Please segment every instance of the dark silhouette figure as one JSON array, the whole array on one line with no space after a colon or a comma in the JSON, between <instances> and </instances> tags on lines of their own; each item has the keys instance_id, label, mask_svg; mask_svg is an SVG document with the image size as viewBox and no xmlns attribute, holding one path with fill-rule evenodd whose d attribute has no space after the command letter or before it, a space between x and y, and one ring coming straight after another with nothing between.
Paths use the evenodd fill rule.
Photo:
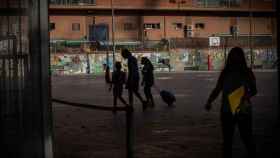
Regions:
<instances>
[{"instance_id":1,"label":"dark silhouette figure","mask_svg":"<svg viewBox=\"0 0 280 158\"><path fill-rule=\"evenodd\" d=\"M144 65L142 71L143 79L141 85L144 86L144 93L146 97L147 102L151 104L152 108L153 107L155 106L153 96L151 90L151 88L154 84L154 76L153 72L154 68L150 60L146 57L142 57L141 60L141 64Z\"/></svg>"},{"instance_id":2,"label":"dark silhouette figure","mask_svg":"<svg viewBox=\"0 0 280 158\"><path fill-rule=\"evenodd\" d=\"M205 107L208 112L211 108L211 104L218 96L221 91L222 93L222 99L221 116L223 139L223 154L224 158L232 158L232 142L234 130L236 123L238 126L241 138L247 149L249 154L249 158L253 158L256 156L256 152L255 145L253 140L252 121L252 109L251 105L250 98L257 94L256 84L256 80L254 75L252 71L247 65L245 57L244 52L241 48L235 46L230 52L224 69L222 70L215 88L212 92L209 98ZM238 88L244 86L244 94L240 101L240 106L239 104L240 111L235 113L231 110L230 106L229 95Z\"/></svg>"},{"instance_id":3,"label":"dark silhouette figure","mask_svg":"<svg viewBox=\"0 0 280 158\"><path fill-rule=\"evenodd\" d=\"M111 82L110 70L109 65L108 67L105 63L103 66L103 68L105 72L105 82L108 84L112 83Z\"/></svg>"},{"instance_id":4,"label":"dark silhouette figure","mask_svg":"<svg viewBox=\"0 0 280 158\"><path fill-rule=\"evenodd\" d=\"M139 99L142 102L143 108L144 111L147 107L147 102L143 100L143 99L139 92L139 83L140 79L139 74L139 70L137 60L134 56L133 57L130 51L126 49L123 49L121 54L123 58L127 59L128 71L128 75L126 85L127 90L128 88L129 99L129 103L132 107L133 105L133 94L135 94Z\"/></svg>"},{"instance_id":5,"label":"dark silhouette figure","mask_svg":"<svg viewBox=\"0 0 280 158\"><path fill-rule=\"evenodd\" d=\"M113 85L113 89L114 105L114 112L113 110L114 114L116 112L117 100L119 99L121 102L127 106L128 106L127 102L123 99L122 95L123 91L123 86L125 83L126 76L125 72L122 71L122 66L120 62L116 62L115 65L115 70L112 75L112 80L110 89L110 91Z\"/></svg>"}]
</instances>

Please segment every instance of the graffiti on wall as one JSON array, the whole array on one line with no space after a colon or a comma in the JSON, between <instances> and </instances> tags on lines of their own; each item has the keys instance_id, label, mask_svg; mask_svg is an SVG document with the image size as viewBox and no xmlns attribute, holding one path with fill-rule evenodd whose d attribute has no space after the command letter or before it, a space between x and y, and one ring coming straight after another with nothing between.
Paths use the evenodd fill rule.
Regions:
<instances>
[{"instance_id":1,"label":"graffiti on wall","mask_svg":"<svg viewBox=\"0 0 280 158\"><path fill-rule=\"evenodd\" d=\"M172 72L173 71L184 71L190 68L197 70L207 70L207 65L208 55L210 55L211 65L211 70L220 70L223 68L225 61L225 54L224 50L220 49L206 50L184 49L168 52L160 52L138 53L132 53L137 59L139 63L139 66L141 66L140 62L142 57L148 57L151 61L155 67L155 71L169 71L170 68ZM51 54L51 70L52 74L64 75L79 74L100 74L104 73L104 66L105 64L109 66L112 71L113 69L113 54L64 54ZM277 59L276 49L255 49L253 55L254 64L260 68L269 69L273 68ZM115 60L123 63L124 70L127 70L126 61L121 57L120 53L116 53ZM251 59L250 54L247 49L245 51L247 60L249 65Z\"/></svg>"},{"instance_id":2,"label":"graffiti on wall","mask_svg":"<svg viewBox=\"0 0 280 158\"><path fill-rule=\"evenodd\" d=\"M51 67L52 73L57 74L79 74L84 73L86 72L87 66L86 56L82 55L73 55L65 54L61 54L59 55L51 55Z\"/></svg>"}]
</instances>

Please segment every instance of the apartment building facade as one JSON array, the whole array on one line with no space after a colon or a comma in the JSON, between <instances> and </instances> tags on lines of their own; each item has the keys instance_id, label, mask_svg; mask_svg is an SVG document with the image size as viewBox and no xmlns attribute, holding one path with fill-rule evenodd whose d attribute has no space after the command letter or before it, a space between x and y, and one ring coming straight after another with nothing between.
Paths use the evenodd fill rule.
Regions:
<instances>
[{"instance_id":1,"label":"apartment building facade","mask_svg":"<svg viewBox=\"0 0 280 158\"><path fill-rule=\"evenodd\" d=\"M115 43L118 51L121 46L138 45L132 52L137 52L137 56L148 56L157 68L163 65L158 62L168 58L172 68L176 71L182 71L191 67L198 67L205 70L210 69L220 69L224 62L228 48L237 45L245 49L248 62L252 65L266 65L263 67L272 67L276 57L275 49L273 45L276 29L275 17L249 16L251 12L273 12L275 0L254 0L254 3L250 3L250 0L159 0L155 1L147 0L113 0L113 8L116 10L124 10L128 13L120 15L118 14L114 16L114 21L115 25L114 30ZM89 43L100 40L96 36L105 30L106 34L106 39L109 43L109 49L112 50L112 39L113 35L112 30L113 23L110 14L104 15L84 14L84 11L91 13L97 12L101 10L106 10L110 12L112 8L111 0L92 0L71 1L65 0L51 0L50 9L57 9L66 10L71 13L71 10L76 10L75 15L68 14L55 15L50 16L50 24L51 28L50 35L52 41L62 40L79 42L80 41ZM91 71L97 72L102 71L102 64L107 62L106 50L102 51L93 49L89 51L80 48L75 52L85 54L90 52ZM209 37L220 37L220 43L218 47L210 47ZM93 27L101 26L104 30L94 32ZM163 41L169 41L168 46L159 48L159 45L165 45ZM60 61L64 59L65 55L60 57L58 55L54 58L61 59L53 61ZM83 55L80 61L86 63L87 56ZM239 17L226 15L231 12L235 12ZM162 15L152 15L156 11L161 11ZM200 13L201 11L203 15L198 15L188 14L193 12ZM71 51L66 50L65 52L71 55ZM175 14L180 11L186 14ZM216 12L220 12L218 16L214 16ZM120 60L119 53L116 58ZM210 58L212 63L207 63ZM166 14L172 11L172 15ZM249 49L254 47L254 51ZM244 12L247 16L243 16ZM137 13L144 13L143 15Z\"/></svg>"},{"instance_id":2,"label":"apartment building facade","mask_svg":"<svg viewBox=\"0 0 280 158\"><path fill-rule=\"evenodd\" d=\"M229 34L232 27L236 28L236 31L241 35L245 35L250 33L250 17L214 17L210 15L209 17L189 16L115 16L115 40L130 41L157 40L173 38L178 38L197 37L206 38L213 35ZM210 8L218 8L238 10L249 9L249 0L160 0L156 1L142 0L136 0L132 1L128 0L114 0L114 8L133 8L136 10L140 8L169 9L192 9L201 8L206 10ZM90 27L92 25L98 25L102 24L108 26L107 29L110 40L112 37L112 17L108 16L51 16L50 21L52 25L51 39L65 39L72 40L89 39ZM273 34L275 27L273 18L256 18L252 18L252 34L263 35ZM81 8L90 7L97 8L111 8L111 0L103 0L89 1L86 2L91 2L95 5L86 5L89 3L78 3L75 5L69 5L70 8L77 6ZM252 10L273 10L273 0L257 0L251 6ZM51 7L56 5L55 1L52 2Z\"/></svg>"}]
</instances>

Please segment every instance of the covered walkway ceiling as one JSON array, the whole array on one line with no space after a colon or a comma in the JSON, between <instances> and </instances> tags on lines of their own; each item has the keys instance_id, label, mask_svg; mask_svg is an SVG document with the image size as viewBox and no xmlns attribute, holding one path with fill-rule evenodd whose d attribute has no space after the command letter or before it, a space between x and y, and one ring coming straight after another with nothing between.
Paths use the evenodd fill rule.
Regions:
<instances>
[{"instance_id":1,"label":"covered walkway ceiling","mask_svg":"<svg viewBox=\"0 0 280 158\"><path fill-rule=\"evenodd\" d=\"M163 8L159 9L155 8L114 8L115 15L126 16L207 16L230 17L246 17L250 16L250 12L246 9L237 9L215 8L203 8L173 9ZM72 7L66 6L50 6L49 11L49 15L63 16L67 15L76 16L86 15L99 16L111 16L112 12L111 8L105 7L90 7L70 6ZM276 17L276 10L252 10L252 15L255 17Z\"/></svg>"}]
</instances>

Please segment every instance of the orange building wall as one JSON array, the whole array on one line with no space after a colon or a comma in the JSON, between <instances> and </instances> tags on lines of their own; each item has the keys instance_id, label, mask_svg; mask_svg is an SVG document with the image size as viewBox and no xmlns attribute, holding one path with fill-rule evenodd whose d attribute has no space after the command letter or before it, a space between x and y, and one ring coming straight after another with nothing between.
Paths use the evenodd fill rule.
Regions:
<instances>
[{"instance_id":1,"label":"orange building wall","mask_svg":"<svg viewBox=\"0 0 280 158\"><path fill-rule=\"evenodd\" d=\"M184 25L186 25L186 17L178 16L167 16L165 17L166 21L165 19L166 27L166 38L184 38ZM176 28L175 23L182 23L182 29Z\"/></svg>"},{"instance_id":2,"label":"orange building wall","mask_svg":"<svg viewBox=\"0 0 280 158\"><path fill-rule=\"evenodd\" d=\"M50 19L50 23L54 22L55 24L55 29L51 31L50 30L50 35L51 39L63 39L76 40L84 38L84 37L86 34L86 17L82 16L51 16ZM80 23L80 31L72 31L72 24L75 23Z\"/></svg>"},{"instance_id":3,"label":"orange building wall","mask_svg":"<svg viewBox=\"0 0 280 158\"><path fill-rule=\"evenodd\" d=\"M147 16L142 18L134 16L115 16L116 27L115 34L115 39L122 40L141 40L141 29L143 29L143 23L160 23L160 29L146 29L146 36L142 38L146 40L160 40L163 38L184 38L184 29L175 29L174 23L182 23L183 26L187 24L193 26L193 33L194 37L208 37L214 34L229 34L230 26L236 24L237 24L240 34L249 34L249 18L244 17L236 19L236 23L232 18L224 17L199 17L167 16L166 17L160 16ZM51 39L81 39L88 35L88 28L95 20L95 24L107 24L109 27L110 36L109 34L110 40L112 37L112 20L110 16L101 16L95 17L94 21L92 17L80 17L76 16L72 17L64 17L59 16L55 17L50 17L50 22L55 22L56 28L50 32ZM253 18L252 27L252 34L271 34L273 29L272 19L268 18ZM72 31L72 23L80 23L80 31ZM124 23L131 23L135 29L132 30L124 30ZM195 23L204 23L204 29L195 28ZM143 19L143 22L140 21Z\"/></svg>"},{"instance_id":4,"label":"orange building wall","mask_svg":"<svg viewBox=\"0 0 280 158\"><path fill-rule=\"evenodd\" d=\"M139 35L139 17L133 16L116 16L115 19L115 39L124 40L137 40L140 38ZM109 37L111 40L112 36L112 18L109 16L99 16L95 18L95 24L106 24L109 26L109 30L110 34ZM124 24L126 23L130 23L133 25L134 29L132 30L124 30Z\"/></svg>"},{"instance_id":5,"label":"orange building wall","mask_svg":"<svg viewBox=\"0 0 280 158\"><path fill-rule=\"evenodd\" d=\"M166 16L167 17L159 16L147 16L143 17L129 16L118 16L115 18L116 26L115 38L121 40L140 40L144 39L153 40L159 40L163 38L184 38L184 29L175 29L174 23L182 23L183 25L193 25L193 33L194 37L207 37L213 34L229 34L229 26L236 24L239 26L239 34L249 34L249 18L237 18L237 20L233 20L232 18L222 17L200 17ZM111 16L86 17L78 16L50 16L50 22L55 22L56 25L56 29L50 32L51 38L54 39L80 39L85 37L89 32L89 26L95 22L95 24L99 24L103 23L108 24L111 40L112 34ZM168 8L173 9L194 7L198 7L195 0L185 0L185 4L177 4L171 3L167 0L114 0L114 7L139 8ZM253 25L253 33L258 34L270 34L273 29L271 19L261 18L254 18ZM263 9L265 10L273 8L273 0L252 0L252 7L256 9ZM143 26L144 23L160 23L160 29L151 29L145 30L147 36L143 37L144 33ZM111 0L96 0L96 7L111 7ZM124 23L130 23L136 27L132 30L124 30ZM72 31L72 23L80 23L80 31ZM242 4L239 8L249 8L249 0L242 0ZM205 29L195 29L195 23L205 23Z\"/></svg>"},{"instance_id":6,"label":"orange building wall","mask_svg":"<svg viewBox=\"0 0 280 158\"><path fill-rule=\"evenodd\" d=\"M227 34L229 33L230 21L231 23L230 18L224 17L192 17L192 23L194 30L194 37L208 37L213 35L214 34ZM203 29L195 28L195 24L198 23L203 23L205 24L205 28Z\"/></svg>"},{"instance_id":7,"label":"orange building wall","mask_svg":"<svg viewBox=\"0 0 280 158\"><path fill-rule=\"evenodd\" d=\"M272 19L270 18L253 18L252 21L252 33L255 34L272 34L273 28L272 23ZM245 17L241 17L243 18L238 18L238 23L239 33L242 34L248 34L250 31L250 19Z\"/></svg>"}]
</instances>

